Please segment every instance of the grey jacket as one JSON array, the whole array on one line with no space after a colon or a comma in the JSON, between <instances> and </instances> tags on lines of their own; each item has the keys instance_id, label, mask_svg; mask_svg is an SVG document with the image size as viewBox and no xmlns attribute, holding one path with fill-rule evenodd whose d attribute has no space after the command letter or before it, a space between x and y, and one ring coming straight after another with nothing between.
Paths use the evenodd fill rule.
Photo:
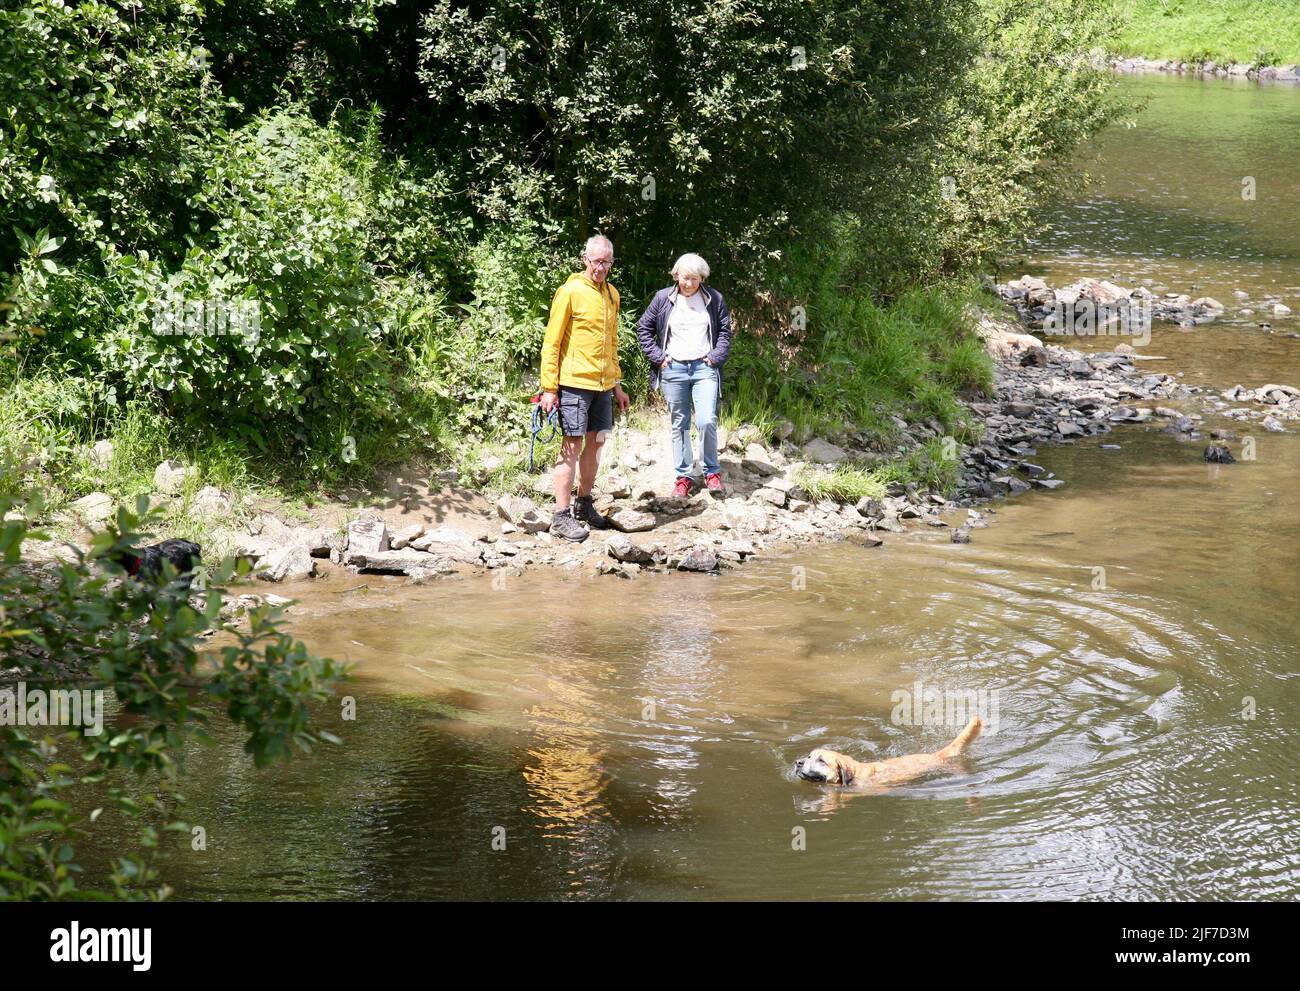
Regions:
<instances>
[{"instance_id":1,"label":"grey jacket","mask_svg":"<svg viewBox=\"0 0 1300 991\"><path fill-rule=\"evenodd\" d=\"M658 387L659 367L666 356L665 350L668 333L668 320L676 301L678 289L675 284L656 292L638 321L637 329L638 341L651 366L650 386L652 390ZM707 357L719 373L719 385L721 382L721 367L728 357L732 334L731 317L723 296L718 290L702 286L698 291L702 293L710 319L709 333L711 349Z\"/></svg>"}]
</instances>

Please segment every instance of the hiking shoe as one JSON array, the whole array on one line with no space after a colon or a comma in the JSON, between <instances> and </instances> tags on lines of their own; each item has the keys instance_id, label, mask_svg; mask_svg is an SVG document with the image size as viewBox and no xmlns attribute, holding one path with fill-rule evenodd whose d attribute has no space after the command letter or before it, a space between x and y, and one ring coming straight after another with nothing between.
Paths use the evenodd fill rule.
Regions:
<instances>
[{"instance_id":1,"label":"hiking shoe","mask_svg":"<svg viewBox=\"0 0 1300 991\"><path fill-rule=\"evenodd\" d=\"M581 525L574 517L570 508L555 511L550 529L550 534L575 542L584 541L588 536L588 530Z\"/></svg>"},{"instance_id":2,"label":"hiking shoe","mask_svg":"<svg viewBox=\"0 0 1300 991\"><path fill-rule=\"evenodd\" d=\"M592 529L602 530L611 528L612 524L608 519L595 509L592 496L577 496L572 515L581 523L585 523Z\"/></svg>"},{"instance_id":3,"label":"hiking shoe","mask_svg":"<svg viewBox=\"0 0 1300 991\"><path fill-rule=\"evenodd\" d=\"M677 478L673 494L674 497L689 497L692 485L692 479L685 476Z\"/></svg>"},{"instance_id":4,"label":"hiking shoe","mask_svg":"<svg viewBox=\"0 0 1300 991\"><path fill-rule=\"evenodd\" d=\"M711 473L706 476L706 487L711 493L719 495L723 494L724 489L720 473Z\"/></svg>"}]
</instances>

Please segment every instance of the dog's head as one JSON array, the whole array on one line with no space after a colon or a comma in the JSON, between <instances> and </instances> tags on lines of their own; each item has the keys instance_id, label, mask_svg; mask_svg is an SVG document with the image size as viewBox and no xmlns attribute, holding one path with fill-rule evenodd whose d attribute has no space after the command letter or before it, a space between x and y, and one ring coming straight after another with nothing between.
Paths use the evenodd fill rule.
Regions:
<instances>
[{"instance_id":1,"label":"dog's head","mask_svg":"<svg viewBox=\"0 0 1300 991\"><path fill-rule=\"evenodd\" d=\"M853 782L852 761L847 756L825 748L814 749L808 756L796 760L795 767L797 776L805 780L842 785L849 785Z\"/></svg>"}]
</instances>

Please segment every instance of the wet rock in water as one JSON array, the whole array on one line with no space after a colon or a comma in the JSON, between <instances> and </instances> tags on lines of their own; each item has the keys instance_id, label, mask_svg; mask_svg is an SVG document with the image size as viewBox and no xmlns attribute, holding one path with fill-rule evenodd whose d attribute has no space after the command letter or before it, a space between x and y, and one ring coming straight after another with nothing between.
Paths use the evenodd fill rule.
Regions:
<instances>
[{"instance_id":1,"label":"wet rock in water","mask_svg":"<svg viewBox=\"0 0 1300 991\"><path fill-rule=\"evenodd\" d=\"M901 533L905 532L905 528L896 516L892 515L885 515L874 524L875 528L895 533Z\"/></svg>"},{"instance_id":2,"label":"wet rock in water","mask_svg":"<svg viewBox=\"0 0 1300 991\"><path fill-rule=\"evenodd\" d=\"M1103 444L1099 445L1099 450L1121 450L1121 445L1117 444Z\"/></svg>"},{"instance_id":3,"label":"wet rock in water","mask_svg":"<svg viewBox=\"0 0 1300 991\"><path fill-rule=\"evenodd\" d=\"M255 577L262 580L276 582L298 579L308 578L315 574L315 562L307 548L301 545L291 545L279 548L259 560Z\"/></svg>"},{"instance_id":4,"label":"wet rock in water","mask_svg":"<svg viewBox=\"0 0 1300 991\"><path fill-rule=\"evenodd\" d=\"M387 528L383 521L375 517L365 517L352 521L348 526L348 534L347 549L349 553L376 554L389 550L389 537Z\"/></svg>"},{"instance_id":5,"label":"wet rock in water","mask_svg":"<svg viewBox=\"0 0 1300 991\"><path fill-rule=\"evenodd\" d=\"M1285 428L1277 418L1270 414L1264 417L1261 426L1266 430L1279 433L1286 432Z\"/></svg>"},{"instance_id":6,"label":"wet rock in water","mask_svg":"<svg viewBox=\"0 0 1300 991\"><path fill-rule=\"evenodd\" d=\"M1236 440L1236 435L1231 431L1221 428L1217 428L1210 431L1211 438L1217 440Z\"/></svg>"},{"instance_id":7,"label":"wet rock in water","mask_svg":"<svg viewBox=\"0 0 1300 991\"><path fill-rule=\"evenodd\" d=\"M1226 446L1211 444L1206 447L1203 456L1204 462L1213 463L1231 464L1237 461Z\"/></svg>"},{"instance_id":8,"label":"wet rock in water","mask_svg":"<svg viewBox=\"0 0 1300 991\"><path fill-rule=\"evenodd\" d=\"M1275 404L1284 404L1300 397L1300 389L1289 385L1270 383L1259 388L1254 394L1257 401Z\"/></svg>"},{"instance_id":9,"label":"wet rock in water","mask_svg":"<svg viewBox=\"0 0 1300 991\"><path fill-rule=\"evenodd\" d=\"M1056 431L1063 437L1069 437L1082 436L1084 432L1082 427L1078 424L1072 421L1061 420L1056 422Z\"/></svg>"},{"instance_id":10,"label":"wet rock in water","mask_svg":"<svg viewBox=\"0 0 1300 991\"><path fill-rule=\"evenodd\" d=\"M398 574L415 576L439 573L449 573L454 570L454 566L444 559L408 547L402 550L367 553L348 551L345 562L361 571Z\"/></svg>"},{"instance_id":11,"label":"wet rock in water","mask_svg":"<svg viewBox=\"0 0 1300 991\"><path fill-rule=\"evenodd\" d=\"M884 541L870 533L859 531L850 531L845 538L848 543L866 548L877 548L883 546Z\"/></svg>"},{"instance_id":12,"label":"wet rock in water","mask_svg":"<svg viewBox=\"0 0 1300 991\"><path fill-rule=\"evenodd\" d=\"M1031 488L1030 484L1014 476L999 476L992 479L992 483L995 489L1002 492L1013 495L1019 494L1027 491Z\"/></svg>"},{"instance_id":13,"label":"wet rock in water","mask_svg":"<svg viewBox=\"0 0 1300 991\"><path fill-rule=\"evenodd\" d=\"M606 539L606 549L609 556L619 561L639 564L648 562L652 560L652 554L650 550L634 543L625 534L617 533Z\"/></svg>"},{"instance_id":14,"label":"wet rock in water","mask_svg":"<svg viewBox=\"0 0 1300 991\"><path fill-rule=\"evenodd\" d=\"M883 515L884 511L883 506L879 499L871 497L864 496L857 501L854 508L860 516L868 518L878 518Z\"/></svg>"},{"instance_id":15,"label":"wet rock in water","mask_svg":"<svg viewBox=\"0 0 1300 991\"><path fill-rule=\"evenodd\" d=\"M1273 305L1272 310L1273 315L1278 316L1283 316L1291 314L1291 308L1280 302Z\"/></svg>"},{"instance_id":16,"label":"wet rock in water","mask_svg":"<svg viewBox=\"0 0 1300 991\"><path fill-rule=\"evenodd\" d=\"M950 537L950 542L956 544L967 544L971 542L971 527L968 525L964 525L953 530Z\"/></svg>"},{"instance_id":17,"label":"wet rock in water","mask_svg":"<svg viewBox=\"0 0 1300 991\"><path fill-rule=\"evenodd\" d=\"M621 532L640 532L652 529L656 524L656 519L652 514L626 507L618 510L607 516L613 526Z\"/></svg>"},{"instance_id":18,"label":"wet rock in water","mask_svg":"<svg viewBox=\"0 0 1300 991\"><path fill-rule=\"evenodd\" d=\"M716 554L710 549L699 547L694 547L687 552L676 562L676 568L680 570L702 572L710 572L716 570L718 566L718 559Z\"/></svg>"},{"instance_id":19,"label":"wet rock in water","mask_svg":"<svg viewBox=\"0 0 1300 991\"><path fill-rule=\"evenodd\" d=\"M598 574L611 575L626 579L633 579L640 571L640 565L636 563L615 561L604 559L598 563L597 568Z\"/></svg>"},{"instance_id":20,"label":"wet rock in water","mask_svg":"<svg viewBox=\"0 0 1300 991\"><path fill-rule=\"evenodd\" d=\"M1053 490L1065 484L1064 480L1060 479L1036 478L1033 482L1034 486L1044 489Z\"/></svg>"}]
</instances>

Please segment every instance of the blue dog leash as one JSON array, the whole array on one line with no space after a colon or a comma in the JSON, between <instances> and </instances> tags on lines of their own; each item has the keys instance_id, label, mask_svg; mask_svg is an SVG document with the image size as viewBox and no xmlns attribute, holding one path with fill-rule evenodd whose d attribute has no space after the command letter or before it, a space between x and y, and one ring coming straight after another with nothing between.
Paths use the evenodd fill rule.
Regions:
<instances>
[{"instance_id":1,"label":"blue dog leash","mask_svg":"<svg viewBox=\"0 0 1300 991\"><path fill-rule=\"evenodd\" d=\"M539 436L549 423L550 429L549 435L541 438L542 444L551 443L559 434L559 423L558 408L553 408L547 416L543 417L539 396L533 398L530 428L531 432L528 467L530 473L534 471L534 450Z\"/></svg>"}]
</instances>

